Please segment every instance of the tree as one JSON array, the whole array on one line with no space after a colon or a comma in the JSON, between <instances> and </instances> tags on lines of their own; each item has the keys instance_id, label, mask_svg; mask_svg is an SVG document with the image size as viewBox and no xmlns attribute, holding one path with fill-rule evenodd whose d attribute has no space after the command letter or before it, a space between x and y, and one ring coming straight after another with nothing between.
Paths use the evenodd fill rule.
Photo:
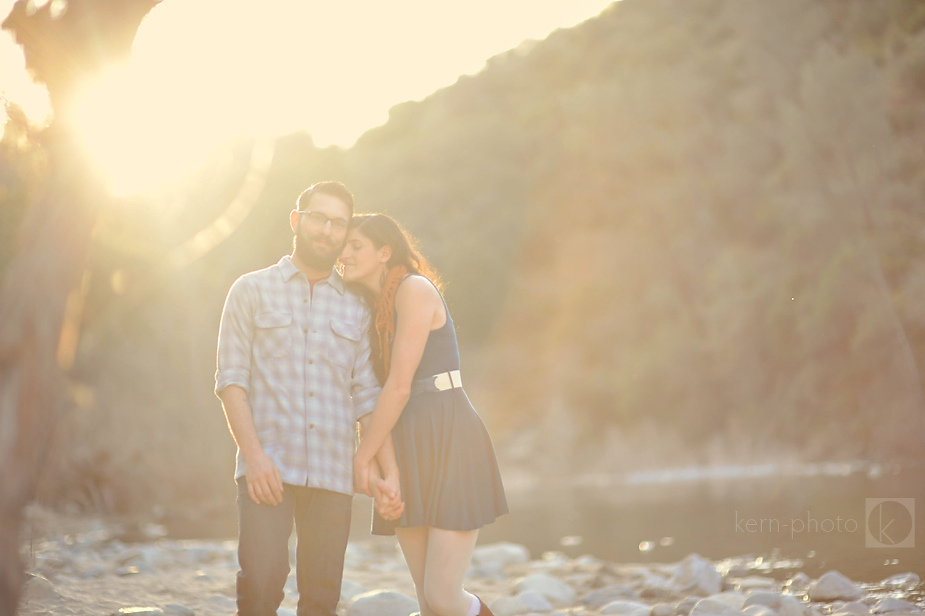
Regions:
<instances>
[{"instance_id":1,"label":"tree","mask_svg":"<svg viewBox=\"0 0 925 616\"><path fill-rule=\"evenodd\" d=\"M61 383L72 352L74 328L79 324L79 283L96 214L105 197L104 189L83 164L83 157L67 123L68 105L76 85L114 60L128 53L142 19L155 5L154 0L72 0L65 4L51 2L34 11L26 0L18 0L2 25L23 48L27 67L36 79L47 86L55 119L39 136L49 158L46 184L25 215L16 247L4 279L0 303L0 616L15 615L22 579L19 545L23 509L31 497L50 428L62 404Z\"/></svg>"}]
</instances>

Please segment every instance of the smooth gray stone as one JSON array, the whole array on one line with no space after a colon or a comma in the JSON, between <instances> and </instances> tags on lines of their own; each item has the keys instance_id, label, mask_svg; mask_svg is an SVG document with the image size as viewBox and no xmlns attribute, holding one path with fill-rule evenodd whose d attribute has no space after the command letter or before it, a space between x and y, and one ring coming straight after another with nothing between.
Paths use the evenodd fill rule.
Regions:
<instances>
[{"instance_id":1,"label":"smooth gray stone","mask_svg":"<svg viewBox=\"0 0 925 616\"><path fill-rule=\"evenodd\" d=\"M277 611L277 616L296 616L296 612L294 610L286 608L279 608Z\"/></svg>"},{"instance_id":2,"label":"smooth gray stone","mask_svg":"<svg viewBox=\"0 0 925 616\"><path fill-rule=\"evenodd\" d=\"M735 588L743 592L756 591L756 590L777 591L781 589L781 583L773 578L762 576L745 576L747 577L736 578L734 581Z\"/></svg>"},{"instance_id":3,"label":"smooth gray stone","mask_svg":"<svg viewBox=\"0 0 925 616\"><path fill-rule=\"evenodd\" d=\"M881 582L882 585L891 588L902 589L906 589L910 590L918 587L921 582L920 576L913 572L907 572L905 573L897 574L885 579Z\"/></svg>"},{"instance_id":4,"label":"smooth gray stone","mask_svg":"<svg viewBox=\"0 0 925 616\"><path fill-rule=\"evenodd\" d=\"M53 585L47 578L27 572L25 581L22 588L22 600L33 602L45 602L54 600L60 597L59 593L55 589Z\"/></svg>"},{"instance_id":5,"label":"smooth gray stone","mask_svg":"<svg viewBox=\"0 0 925 616\"><path fill-rule=\"evenodd\" d=\"M489 608L496 616L517 616L528 612L527 606L523 604L518 597L505 596L494 600L490 603Z\"/></svg>"},{"instance_id":6,"label":"smooth gray stone","mask_svg":"<svg viewBox=\"0 0 925 616\"><path fill-rule=\"evenodd\" d=\"M361 585L351 580L344 579L342 582L340 601L348 602L357 596L367 592L367 589Z\"/></svg>"},{"instance_id":7,"label":"smooth gray stone","mask_svg":"<svg viewBox=\"0 0 925 616\"><path fill-rule=\"evenodd\" d=\"M357 596L348 604L348 616L408 616L418 610L417 600L396 591L382 590L374 590Z\"/></svg>"},{"instance_id":8,"label":"smooth gray stone","mask_svg":"<svg viewBox=\"0 0 925 616\"><path fill-rule=\"evenodd\" d=\"M576 601L576 592L572 587L558 579L545 574L538 573L529 575L518 580L514 586L517 592L534 591L541 595L551 602L555 607L567 607L573 605Z\"/></svg>"},{"instance_id":9,"label":"smooth gray stone","mask_svg":"<svg viewBox=\"0 0 925 616\"><path fill-rule=\"evenodd\" d=\"M703 598L696 603L691 611L690 616L741 616L741 612L737 609L725 602L709 598Z\"/></svg>"},{"instance_id":10,"label":"smooth gray stone","mask_svg":"<svg viewBox=\"0 0 925 616\"><path fill-rule=\"evenodd\" d=\"M693 609L696 604L700 599L699 597L686 597L677 604L676 611L677 615L689 616Z\"/></svg>"},{"instance_id":11,"label":"smooth gray stone","mask_svg":"<svg viewBox=\"0 0 925 616\"><path fill-rule=\"evenodd\" d=\"M465 576L470 577L491 579L500 580L504 580L508 577L504 574L503 567L500 563L488 563L480 566L470 565Z\"/></svg>"},{"instance_id":12,"label":"smooth gray stone","mask_svg":"<svg viewBox=\"0 0 925 616\"><path fill-rule=\"evenodd\" d=\"M748 593L742 607L747 607L753 605L763 605L776 610L780 606L781 600L781 593L771 591L758 590Z\"/></svg>"},{"instance_id":13,"label":"smooth gray stone","mask_svg":"<svg viewBox=\"0 0 925 616\"><path fill-rule=\"evenodd\" d=\"M236 601L233 599L223 595L212 595L206 601L213 610L221 612L231 612L237 609Z\"/></svg>"},{"instance_id":14,"label":"smooth gray stone","mask_svg":"<svg viewBox=\"0 0 925 616\"><path fill-rule=\"evenodd\" d=\"M775 610L765 605L753 604L741 610L742 613L748 616L777 616Z\"/></svg>"},{"instance_id":15,"label":"smooth gray stone","mask_svg":"<svg viewBox=\"0 0 925 616\"><path fill-rule=\"evenodd\" d=\"M195 616L195 611L183 605L171 603L164 606L163 610L166 616Z\"/></svg>"},{"instance_id":16,"label":"smooth gray stone","mask_svg":"<svg viewBox=\"0 0 925 616\"><path fill-rule=\"evenodd\" d=\"M790 592L796 594L801 594L812 585L813 581L808 575L803 572L798 572L786 581L783 587Z\"/></svg>"},{"instance_id":17,"label":"smooth gray stone","mask_svg":"<svg viewBox=\"0 0 925 616\"><path fill-rule=\"evenodd\" d=\"M695 594L702 596L707 596L719 593L722 588L722 576L711 562L696 554L690 554L680 563L674 576L669 582L681 593Z\"/></svg>"},{"instance_id":18,"label":"smooth gray stone","mask_svg":"<svg viewBox=\"0 0 925 616\"><path fill-rule=\"evenodd\" d=\"M802 602L792 595L785 594L781 594L780 599L780 605L776 608L778 616L806 616L807 612L807 607Z\"/></svg>"},{"instance_id":19,"label":"smooth gray stone","mask_svg":"<svg viewBox=\"0 0 925 616\"><path fill-rule=\"evenodd\" d=\"M833 570L825 573L810 586L807 592L810 599L814 601L830 601L839 600L852 601L860 599L865 596L865 592L856 584L838 571Z\"/></svg>"},{"instance_id":20,"label":"smooth gray stone","mask_svg":"<svg viewBox=\"0 0 925 616\"><path fill-rule=\"evenodd\" d=\"M847 612L857 615L855 616L868 616L871 612L870 607L862 601L851 601L837 606L833 604L832 611Z\"/></svg>"},{"instance_id":21,"label":"smooth gray stone","mask_svg":"<svg viewBox=\"0 0 925 616\"><path fill-rule=\"evenodd\" d=\"M651 609L648 605L631 601L618 600L608 604L602 608L600 614L605 615L630 616L650 616Z\"/></svg>"},{"instance_id":22,"label":"smooth gray stone","mask_svg":"<svg viewBox=\"0 0 925 616\"><path fill-rule=\"evenodd\" d=\"M661 602L652 606L651 611L651 616L674 616L677 612L677 606L671 603Z\"/></svg>"},{"instance_id":23,"label":"smooth gray stone","mask_svg":"<svg viewBox=\"0 0 925 616\"><path fill-rule=\"evenodd\" d=\"M599 608L618 600L634 600L639 599L639 594L631 587L623 585L611 585L593 591L587 594L580 599L581 603L590 607Z\"/></svg>"},{"instance_id":24,"label":"smooth gray stone","mask_svg":"<svg viewBox=\"0 0 925 616\"><path fill-rule=\"evenodd\" d=\"M736 591L728 591L711 595L707 598L722 602L737 610L741 610L743 608L746 597L743 593Z\"/></svg>"},{"instance_id":25,"label":"smooth gray stone","mask_svg":"<svg viewBox=\"0 0 925 616\"><path fill-rule=\"evenodd\" d=\"M131 607L121 608L112 614L112 616L164 616L165 612L159 607L154 607L148 606L146 607Z\"/></svg>"},{"instance_id":26,"label":"smooth gray stone","mask_svg":"<svg viewBox=\"0 0 925 616\"><path fill-rule=\"evenodd\" d=\"M517 598L530 612L551 612L554 608L547 598L533 591L526 591L519 594Z\"/></svg>"},{"instance_id":27,"label":"smooth gray stone","mask_svg":"<svg viewBox=\"0 0 925 616\"><path fill-rule=\"evenodd\" d=\"M510 565L525 564L530 561L530 552L525 546L518 544L506 542L500 542L476 547L473 553L472 560L472 564L478 567L493 564L501 566L502 568Z\"/></svg>"},{"instance_id":28,"label":"smooth gray stone","mask_svg":"<svg viewBox=\"0 0 925 616\"><path fill-rule=\"evenodd\" d=\"M886 597L879 600L872 608L870 613L879 614L894 612L918 612L923 611L916 604L894 597Z\"/></svg>"}]
</instances>

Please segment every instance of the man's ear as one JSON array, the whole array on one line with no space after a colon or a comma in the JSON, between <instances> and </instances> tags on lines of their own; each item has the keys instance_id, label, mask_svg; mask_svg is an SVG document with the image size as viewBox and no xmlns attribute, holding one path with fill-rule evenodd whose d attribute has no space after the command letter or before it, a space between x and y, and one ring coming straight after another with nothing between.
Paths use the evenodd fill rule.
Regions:
<instances>
[{"instance_id":1,"label":"man's ear","mask_svg":"<svg viewBox=\"0 0 925 616\"><path fill-rule=\"evenodd\" d=\"M299 215L297 209L293 209L290 213L290 226L293 232L293 233L297 233L299 222Z\"/></svg>"}]
</instances>

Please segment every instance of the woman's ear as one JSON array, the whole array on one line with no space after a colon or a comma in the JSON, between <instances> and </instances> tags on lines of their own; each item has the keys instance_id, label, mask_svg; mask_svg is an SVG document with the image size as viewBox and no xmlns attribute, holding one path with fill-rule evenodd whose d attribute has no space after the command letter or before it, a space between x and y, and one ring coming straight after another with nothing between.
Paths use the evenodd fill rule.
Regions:
<instances>
[{"instance_id":1,"label":"woman's ear","mask_svg":"<svg viewBox=\"0 0 925 616\"><path fill-rule=\"evenodd\" d=\"M384 245L378 249L378 257L381 263L388 263L392 256L392 247L388 245Z\"/></svg>"}]
</instances>

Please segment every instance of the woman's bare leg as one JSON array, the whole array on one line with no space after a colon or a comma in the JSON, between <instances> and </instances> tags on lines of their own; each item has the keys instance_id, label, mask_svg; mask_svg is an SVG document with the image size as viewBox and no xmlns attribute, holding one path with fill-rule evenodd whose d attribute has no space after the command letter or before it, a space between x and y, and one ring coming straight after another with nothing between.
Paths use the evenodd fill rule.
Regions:
<instances>
[{"instance_id":1,"label":"woman's bare leg","mask_svg":"<svg viewBox=\"0 0 925 616\"><path fill-rule=\"evenodd\" d=\"M398 527L394 530L398 541L412 577L414 583L421 616L438 616L427 603L424 591L425 567L428 545L428 528L423 526L417 527Z\"/></svg>"},{"instance_id":2,"label":"woman's bare leg","mask_svg":"<svg viewBox=\"0 0 925 616\"><path fill-rule=\"evenodd\" d=\"M463 589L463 580L468 569L479 530L467 531L454 531L427 527L426 554L423 581L424 596L429 609L440 616L468 616L475 597Z\"/></svg>"}]
</instances>

